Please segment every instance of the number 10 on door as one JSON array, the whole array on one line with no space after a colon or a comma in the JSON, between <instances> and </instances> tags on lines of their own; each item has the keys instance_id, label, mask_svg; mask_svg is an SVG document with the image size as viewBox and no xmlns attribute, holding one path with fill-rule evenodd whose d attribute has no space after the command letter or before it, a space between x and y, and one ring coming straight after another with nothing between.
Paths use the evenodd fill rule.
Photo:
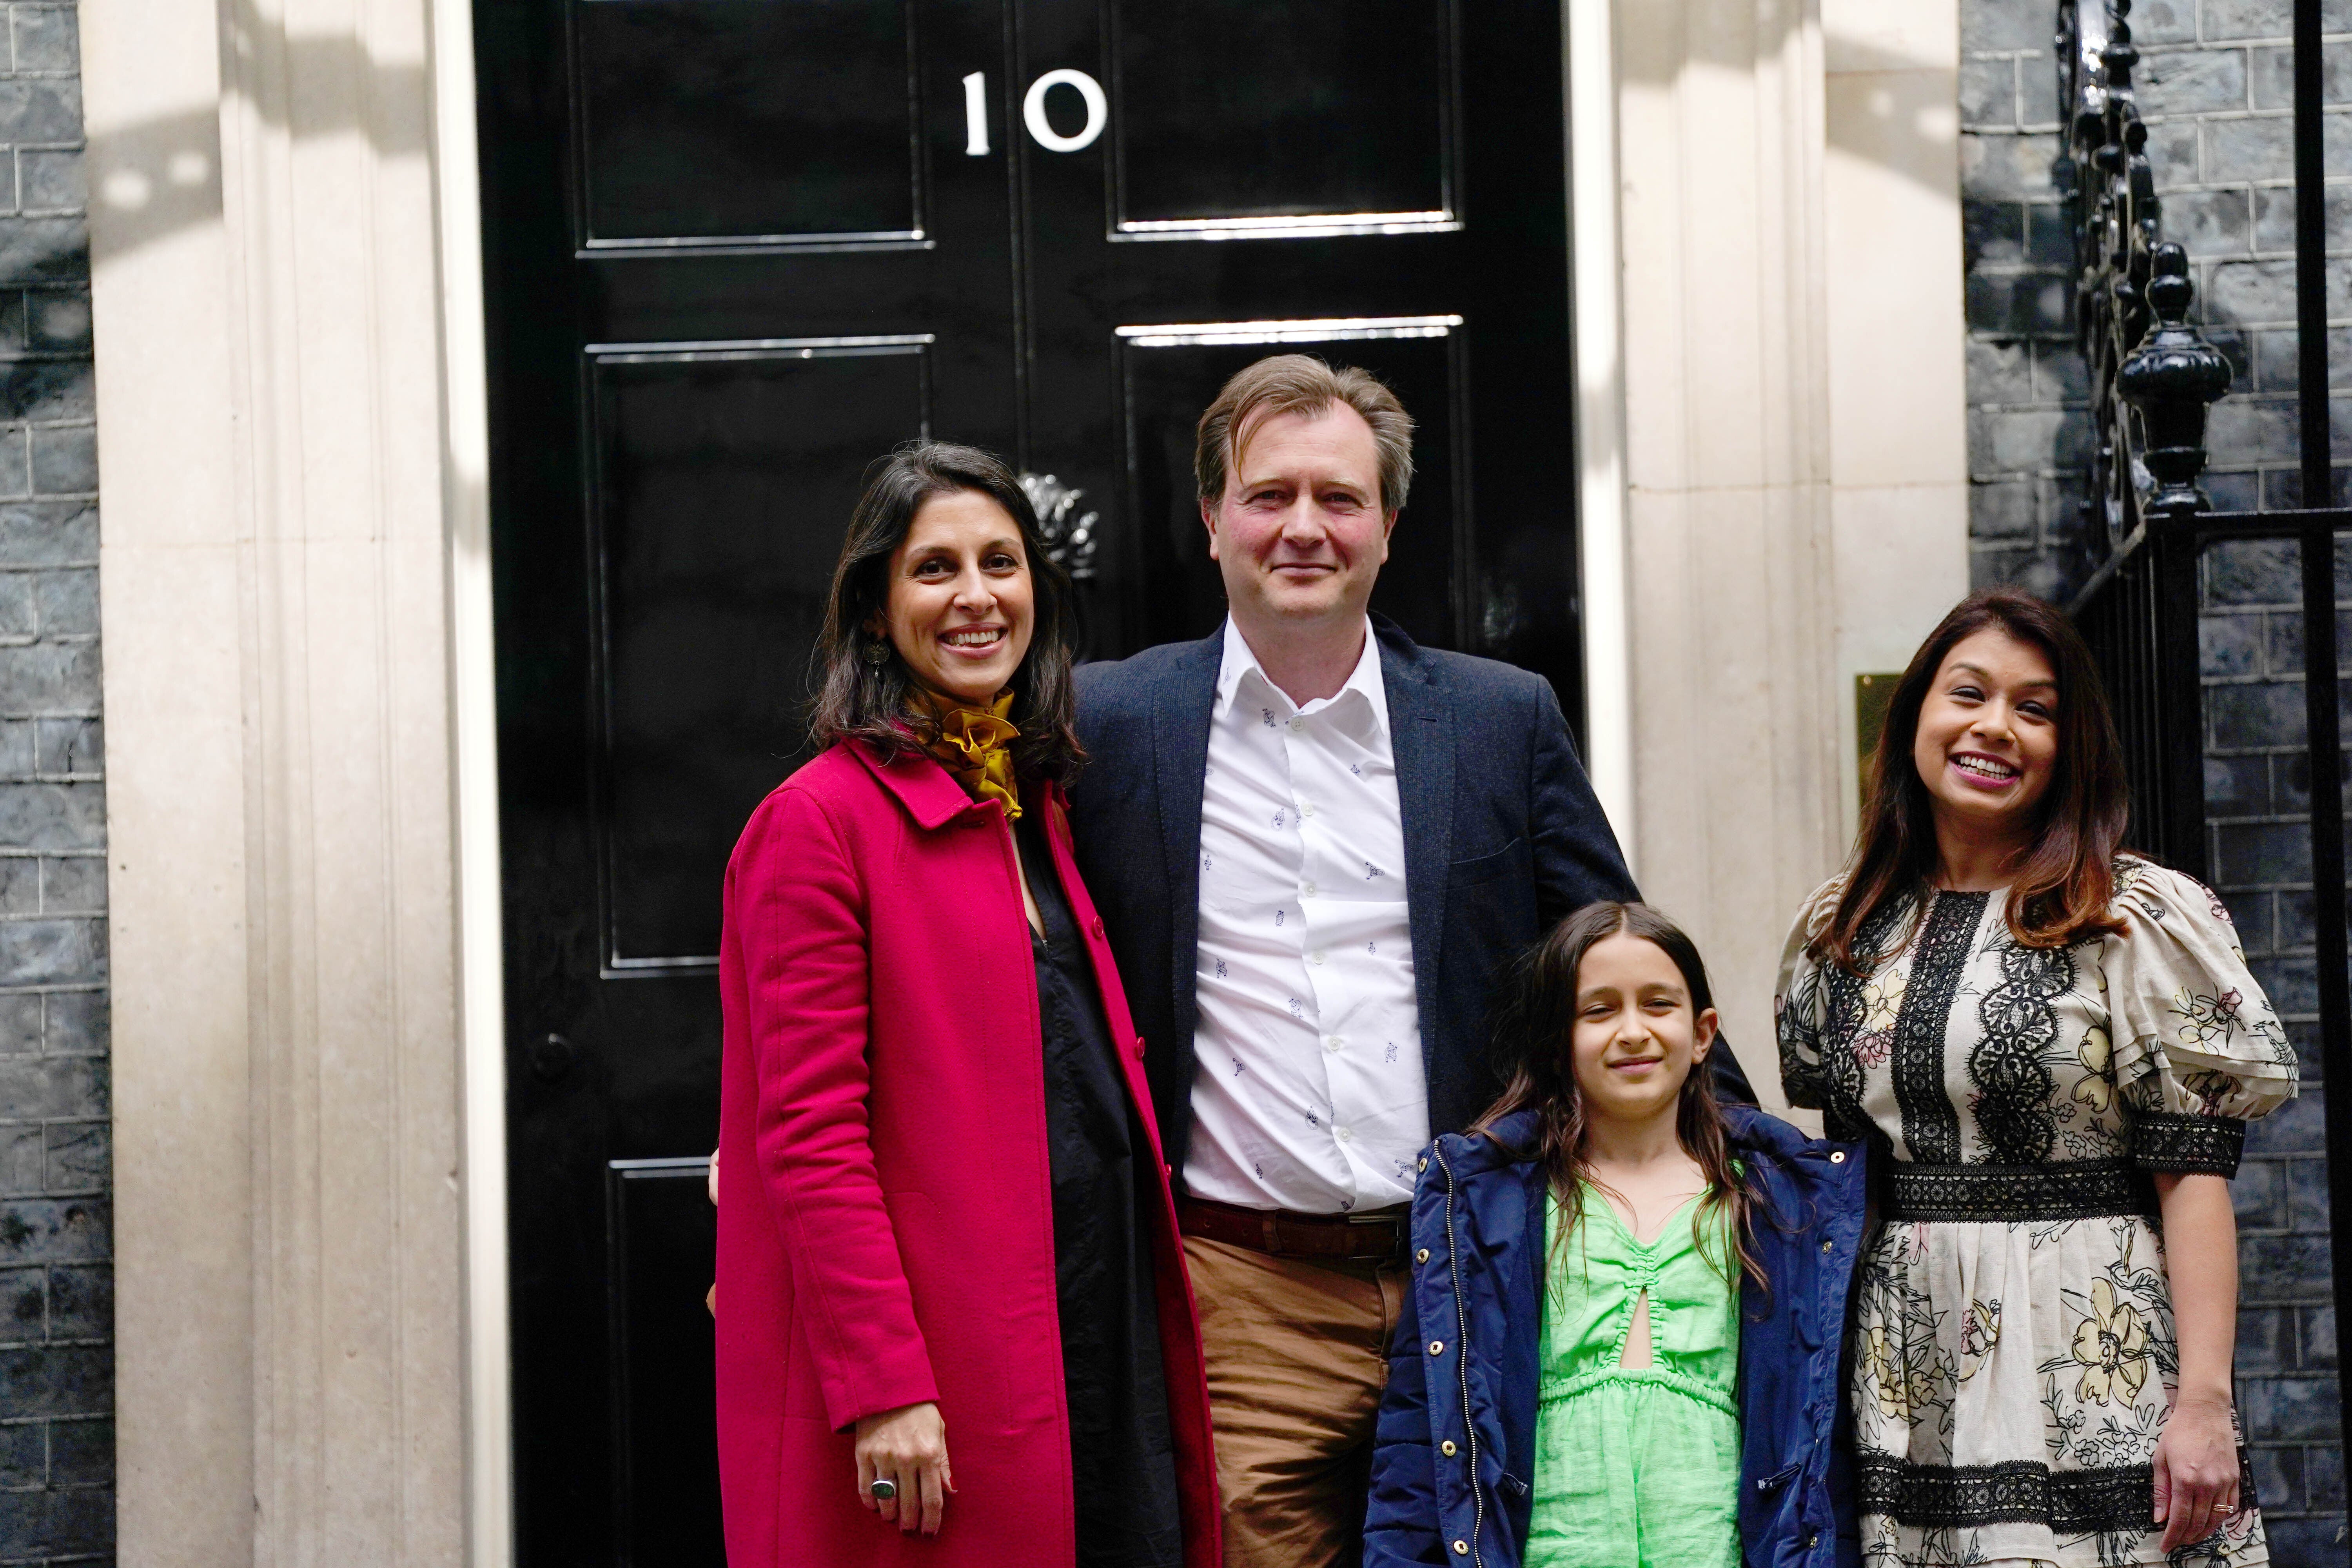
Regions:
<instances>
[{"instance_id":1,"label":"number 10 on door","mask_svg":"<svg viewBox=\"0 0 2352 1568\"><path fill-rule=\"evenodd\" d=\"M1076 153L1092 144L1100 135L1108 121L1108 99L1098 82L1085 71L1063 68L1045 73L1034 80L1024 97L1023 116L1025 128L1039 144L1056 153ZM967 156L987 156L992 150L988 134L985 73L976 71L961 78L967 126ZM1048 92L1056 86L1066 86L1078 92L1087 114L1081 130L1067 136L1054 131L1044 108Z\"/></svg>"}]
</instances>

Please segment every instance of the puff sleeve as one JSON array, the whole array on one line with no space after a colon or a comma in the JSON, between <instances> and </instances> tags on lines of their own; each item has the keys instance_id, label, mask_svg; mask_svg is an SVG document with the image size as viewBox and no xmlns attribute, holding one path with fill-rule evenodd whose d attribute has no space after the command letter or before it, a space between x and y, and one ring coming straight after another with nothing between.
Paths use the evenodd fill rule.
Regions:
<instances>
[{"instance_id":1,"label":"puff sleeve","mask_svg":"<svg viewBox=\"0 0 2352 1568\"><path fill-rule=\"evenodd\" d=\"M2134 1160L2147 1171L2236 1174L2248 1120L2266 1114L2298 1092L2296 1057L2267 998L2248 966L2225 906L2202 884L2169 869L2136 860L2122 867L2113 910L2126 929L2102 942L2098 962L2111 1019L2114 1076L2133 1124Z\"/></svg>"},{"instance_id":2,"label":"puff sleeve","mask_svg":"<svg viewBox=\"0 0 2352 1568\"><path fill-rule=\"evenodd\" d=\"M1843 875L1818 888L1800 910L1785 943L1775 990L1775 1016L1783 1090L1790 1106L1821 1110L1826 1107L1822 1064L1822 1037L1828 1023L1827 995L1819 963L1806 952L1809 946L1832 920L1843 887Z\"/></svg>"}]
</instances>

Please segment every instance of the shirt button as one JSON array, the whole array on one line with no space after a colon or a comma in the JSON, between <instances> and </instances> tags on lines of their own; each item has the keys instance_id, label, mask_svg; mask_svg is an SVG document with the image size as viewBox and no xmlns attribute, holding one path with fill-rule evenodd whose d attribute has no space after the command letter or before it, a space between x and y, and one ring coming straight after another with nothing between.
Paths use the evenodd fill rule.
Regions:
<instances>
[{"instance_id":1,"label":"shirt button","mask_svg":"<svg viewBox=\"0 0 2352 1568\"><path fill-rule=\"evenodd\" d=\"M1307 722L1303 716L1293 716L1287 722L1288 729L1294 732L1303 731L1306 727Z\"/></svg>"},{"instance_id":2,"label":"shirt button","mask_svg":"<svg viewBox=\"0 0 2352 1568\"><path fill-rule=\"evenodd\" d=\"M1335 1035L1325 1037L1324 1044L1328 1051L1336 1053L1341 1050L1344 1047L1345 1042L1344 1037Z\"/></svg>"},{"instance_id":3,"label":"shirt button","mask_svg":"<svg viewBox=\"0 0 2352 1568\"><path fill-rule=\"evenodd\" d=\"M1310 962L1318 965L1325 964L1327 956L1324 951L1317 950L1309 954Z\"/></svg>"},{"instance_id":4,"label":"shirt button","mask_svg":"<svg viewBox=\"0 0 2352 1568\"><path fill-rule=\"evenodd\" d=\"M1433 1340L1429 1345L1429 1353L1433 1356L1442 1354L1444 1348L1444 1342Z\"/></svg>"},{"instance_id":5,"label":"shirt button","mask_svg":"<svg viewBox=\"0 0 2352 1568\"><path fill-rule=\"evenodd\" d=\"M1314 803L1308 801L1301 803L1299 807L1302 816L1311 818L1317 816L1318 808Z\"/></svg>"},{"instance_id":6,"label":"shirt button","mask_svg":"<svg viewBox=\"0 0 2352 1568\"><path fill-rule=\"evenodd\" d=\"M1416 1263L1426 1264L1431 1257L1430 1250L1424 1247L1417 1250L1415 1254Z\"/></svg>"},{"instance_id":7,"label":"shirt button","mask_svg":"<svg viewBox=\"0 0 2352 1568\"><path fill-rule=\"evenodd\" d=\"M1442 1454L1447 1457L1453 1457L1457 1451L1455 1444L1451 1440L1444 1440L1440 1446Z\"/></svg>"},{"instance_id":8,"label":"shirt button","mask_svg":"<svg viewBox=\"0 0 2352 1568\"><path fill-rule=\"evenodd\" d=\"M1302 882L1300 886L1301 898L1311 899L1317 896L1317 884L1310 880Z\"/></svg>"},{"instance_id":9,"label":"shirt button","mask_svg":"<svg viewBox=\"0 0 2352 1568\"><path fill-rule=\"evenodd\" d=\"M1335 1129L1335 1134L1338 1140L1343 1143L1350 1142L1352 1139L1352 1132L1350 1129L1343 1126Z\"/></svg>"}]
</instances>

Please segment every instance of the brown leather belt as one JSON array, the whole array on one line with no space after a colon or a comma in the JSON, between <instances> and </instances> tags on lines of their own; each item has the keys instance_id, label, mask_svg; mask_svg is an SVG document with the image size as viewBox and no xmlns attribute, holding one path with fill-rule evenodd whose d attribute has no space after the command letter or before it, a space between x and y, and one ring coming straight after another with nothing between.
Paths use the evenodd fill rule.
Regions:
<instances>
[{"instance_id":1,"label":"brown leather belt","mask_svg":"<svg viewBox=\"0 0 2352 1568\"><path fill-rule=\"evenodd\" d=\"M1283 1210L1264 1210L1186 1196L1177 1201L1181 1233L1276 1256L1349 1260L1381 1260L1402 1258L1406 1247L1409 1209L1404 1205L1346 1215L1307 1215Z\"/></svg>"}]
</instances>

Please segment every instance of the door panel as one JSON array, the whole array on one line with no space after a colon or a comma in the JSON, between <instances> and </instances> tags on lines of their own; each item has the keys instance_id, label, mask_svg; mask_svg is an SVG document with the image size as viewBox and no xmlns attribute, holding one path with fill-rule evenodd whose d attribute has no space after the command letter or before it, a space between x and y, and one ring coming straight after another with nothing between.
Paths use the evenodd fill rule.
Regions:
<instances>
[{"instance_id":1,"label":"door panel","mask_svg":"<svg viewBox=\"0 0 2352 1568\"><path fill-rule=\"evenodd\" d=\"M923 238L921 102L912 0L576 0L572 8L583 197L583 242L588 248Z\"/></svg>"},{"instance_id":2,"label":"door panel","mask_svg":"<svg viewBox=\"0 0 2352 1568\"><path fill-rule=\"evenodd\" d=\"M1354 228L1381 222L1432 226L1453 223L1453 7L1444 0L1354 0L1347 5L1268 5L1262 0L1207 0L1176 6L1155 0L1110 0L1115 233L1129 237L1210 237L1270 227Z\"/></svg>"},{"instance_id":3,"label":"door panel","mask_svg":"<svg viewBox=\"0 0 2352 1568\"><path fill-rule=\"evenodd\" d=\"M1101 658L1213 629L1223 605L1192 496L1192 426L1223 380L1262 354L1293 349L1372 369L1416 416L1416 479L1373 604L1427 644L1508 658L1548 675L1579 712L1558 0L1352 0L1348 6L1143 0L477 0L488 301L506 972L517 1545L524 1567L717 1565L707 1287L712 1230L698 1177L717 1128L719 888L737 832L759 798L804 760L808 660L832 564L867 463L925 434L979 444L1056 483L1091 541L1076 556L1088 652Z\"/></svg>"},{"instance_id":4,"label":"door panel","mask_svg":"<svg viewBox=\"0 0 2352 1568\"><path fill-rule=\"evenodd\" d=\"M907 433L927 429L924 335L894 341L813 339L632 348L591 346L591 421L597 462L591 482L602 605L603 808L594 813L603 865L606 970L715 965L720 913L714 899L736 831L776 781L809 756L799 703L832 573L865 464Z\"/></svg>"},{"instance_id":5,"label":"door panel","mask_svg":"<svg viewBox=\"0 0 2352 1568\"><path fill-rule=\"evenodd\" d=\"M642 1563L677 1562L724 1563L716 1472L709 1461L710 1433L715 1420L711 1320L701 1300L677 1285L706 1270L715 1244L715 1217L707 1196L707 1158L612 1162L607 1172L607 1233L610 1239L609 1331L613 1346L613 1441L618 1474L611 1523L620 1560Z\"/></svg>"}]
</instances>

